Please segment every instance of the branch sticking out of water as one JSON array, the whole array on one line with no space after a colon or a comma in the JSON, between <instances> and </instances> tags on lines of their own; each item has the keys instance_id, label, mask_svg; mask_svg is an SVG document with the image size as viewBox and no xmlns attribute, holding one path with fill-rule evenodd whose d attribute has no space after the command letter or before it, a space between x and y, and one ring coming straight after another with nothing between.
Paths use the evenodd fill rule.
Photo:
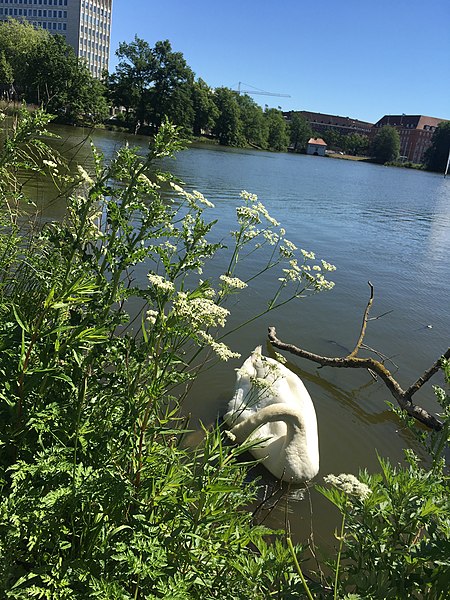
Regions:
<instances>
[{"instance_id":1,"label":"branch sticking out of water","mask_svg":"<svg viewBox=\"0 0 450 600\"><path fill-rule=\"evenodd\" d=\"M309 352L289 343L284 342L278 339L275 327L271 326L268 330L268 338L272 345L277 348L319 364L323 366L343 368L362 368L376 373L383 381L400 407L412 417L433 430L440 431L443 426L441 421L421 407L412 403L412 396L439 370L442 359L450 359L450 348L428 369L419 377L417 381L405 390L399 384L381 361L371 358L358 358L357 354L362 345L367 325L370 308L373 303L373 285L369 282L371 291L369 300L364 314L360 337L353 351L345 357L326 357Z\"/></svg>"}]
</instances>

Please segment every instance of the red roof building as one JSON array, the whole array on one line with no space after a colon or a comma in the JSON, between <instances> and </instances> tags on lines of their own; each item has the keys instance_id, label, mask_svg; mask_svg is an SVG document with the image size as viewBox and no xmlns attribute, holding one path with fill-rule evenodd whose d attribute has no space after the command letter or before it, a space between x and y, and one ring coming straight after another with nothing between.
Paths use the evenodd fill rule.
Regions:
<instances>
[{"instance_id":1,"label":"red roof building","mask_svg":"<svg viewBox=\"0 0 450 600\"><path fill-rule=\"evenodd\" d=\"M321 138L310 138L307 145L307 154L314 155L325 156L325 153L327 146L326 142Z\"/></svg>"}]
</instances>

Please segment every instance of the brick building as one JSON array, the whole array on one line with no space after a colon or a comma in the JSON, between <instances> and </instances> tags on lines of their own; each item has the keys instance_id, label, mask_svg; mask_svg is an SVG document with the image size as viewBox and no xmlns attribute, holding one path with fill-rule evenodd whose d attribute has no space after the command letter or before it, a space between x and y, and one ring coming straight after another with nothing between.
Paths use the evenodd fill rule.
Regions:
<instances>
[{"instance_id":1,"label":"brick building","mask_svg":"<svg viewBox=\"0 0 450 600\"><path fill-rule=\"evenodd\" d=\"M403 115L384 115L373 127L373 137L383 126L392 126L398 131L400 138L400 153L402 157L414 163L422 163L424 160L424 154L430 146L434 131L439 124L446 120L419 115Z\"/></svg>"},{"instance_id":2,"label":"brick building","mask_svg":"<svg viewBox=\"0 0 450 600\"><path fill-rule=\"evenodd\" d=\"M349 134L359 134L369 136L371 132L373 124L348 117L327 114L308 111L292 111L283 113L287 121L290 121L293 112L297 112L307 121L314 132L325 133L332 130L344 135Z\"/></svg>"}]
</instances>

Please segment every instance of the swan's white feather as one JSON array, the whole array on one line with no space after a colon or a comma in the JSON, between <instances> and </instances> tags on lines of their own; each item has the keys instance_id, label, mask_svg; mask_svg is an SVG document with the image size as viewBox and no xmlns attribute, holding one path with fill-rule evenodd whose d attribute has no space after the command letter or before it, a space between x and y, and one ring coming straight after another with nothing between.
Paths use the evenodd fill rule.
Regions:
<instances>
[{"instance_id":1,"label":"swan's white feather","mask_svg":"<svg viewBox=\"0 0 450 600\"><path fill-rule=\"evenodd\" d=\"M319 460L317 422L314 406L308 391L298 376L284 366L273 359L263 356L259 345L237 372L236 390L224 418L237 442L265 440L250 450L254 457L263 461L264 466L277 478L297 483L311 479L317 474L319 467ZM275 420L275 416L281 412L280 419ZM290 429L286 422L291 422Z\"/></svg>"}]
</instances>

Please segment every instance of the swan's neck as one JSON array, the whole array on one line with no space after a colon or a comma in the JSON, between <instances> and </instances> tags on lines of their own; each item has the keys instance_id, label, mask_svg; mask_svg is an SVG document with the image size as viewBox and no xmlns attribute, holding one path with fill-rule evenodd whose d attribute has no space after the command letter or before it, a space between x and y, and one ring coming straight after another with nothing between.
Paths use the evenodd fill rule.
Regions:
<instances>
[{"instance_id":1,"label":"swan's neck","mask_svg":"<svg viewBox=\"0 0 450 600\"><path fill-rule=\"evenodd\" d=\"M241 442L248 438L256 429L270 422L284 421L288 428L285 445L288 445L296 440L303 445L306 440L305 423L302 415L288 406L280 404L274 404L263 408L254 413L232 428L230 432Z\"/></svg>"}]
</instances>

